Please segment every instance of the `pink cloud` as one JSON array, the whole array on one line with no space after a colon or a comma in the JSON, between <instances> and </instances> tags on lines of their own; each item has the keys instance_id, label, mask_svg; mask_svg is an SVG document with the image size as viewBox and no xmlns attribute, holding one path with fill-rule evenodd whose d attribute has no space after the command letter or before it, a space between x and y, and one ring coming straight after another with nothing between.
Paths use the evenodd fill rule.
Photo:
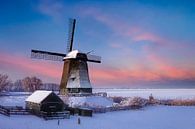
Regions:
<instances>
[{"instance_id":1,"label":"pink cloud","mask_svg":"<svg viewBox=\"0 0 195 129\"><path fill-rule=\"evenodd\" d=\"M180 80L191 79L195 79L195 71L185 71L172 67L171 68L163 66L163 69L160 65L158 69L136 69L132 70L116 69L92 69L91 72L92 81L94 84L101 85L127 85L127 86L135 84L140 84L150 82L155 82L153 81L159 82L163 82L165 78L171 80Z\"/></svg>"},{"instance_id":2,"label":"pink cloud","mask_svg":"<svg viewBox=\"0 0 195 129\"><path fill-rule=\"evenodd\" d=\"M5 53L1 53L0 56L0 64L7 68L8 69L14 71L29 73L30 75L34 75L43 76L50 78L53 78L57 80L61 75L61 69L63 69L58 66L60 65L52 64L51 62L43 61L41 62L37 60L31 60L29 56L29 58L17 55L12 55Z\"/></svg>"},{"instance_id":3,"label":"pink cloud","mask_svg":"<svg viewBox=\"0 0 195 129\"><path fill-rule=\"evenodd\" d=\"M162 41L164 40L159 37L151 33L140 33L142 34L138 34L133 37L133 40L136 41L145 41L143 40L150 41L160 43L164 42Z\"/></svg>"},{"instance_id":4,"label":"pink cloud","mask_svg":"<svg viewBox=\"0 0 195 129\"><path fill-rule=\"evenodd\" d=\"M159 43L161 44L166 43L165 39L164 39L159 36L144 29L139 26L132 26L130 25L126 22L122 20L119 19L122 19L116 16L108 15L104 13L103 13L95 8L91 8L83 9L83 7L81 12L80 12L82 16L89 16L104 24L109 27L109 28L113 30L114 33L119 35L129 37L131 40L136 41L150 41L154 43ZM111 47L114 45L110 45Z\"/></svg>"},{"instance_id":5,"label":"pink cloud","mask_svg":"<svg viewBox=\"0 0 195 129\"><path fill-rule=\"evenodd\" d=\"M153 68L160 74L162 75L160 76L164 76L168 78L175 79L187 79L194 78L195 76L195 70L193 69L191 69L183 68L171 65L171 63L168 63L168 61L164 59L163 58L156 55L151 52L149 56L148 54L148 59L153 63L155 67Z\"/></svg>"},{"instance_id":6,"label":"pink cloud","mask_svg":"<svg viewBox=\"0 0 195 129\"><path fill-rule=\"evenodd\" d=\"M106 85L112 86L121 85L130 85L144 82L161 81L165 78L172 79L180 80L187 79L191 79L191 78L195 79L195 70L186 70L171 66L170 64L160 58L151 55L147 58L154 64L154 67L150 68L151 69L145 67L142 65L137 66L132 69L120 68L114 68L110 66L101 65L103 66L101 68L93 67L89 69L92 82L93 85L105 86ZM58 83L60 82L62 69L62 65L52 63L52 62L33 60L30 59L22 56L16 55L13 56L8 54L2 53L0 55L0 69L2 66L6 66L6 68L12 71L16 71L20 73L26 73L26 76L32 75L41 76L47 78L49 79L47 80L54 80Z\"/></svg>"}]
</instances>

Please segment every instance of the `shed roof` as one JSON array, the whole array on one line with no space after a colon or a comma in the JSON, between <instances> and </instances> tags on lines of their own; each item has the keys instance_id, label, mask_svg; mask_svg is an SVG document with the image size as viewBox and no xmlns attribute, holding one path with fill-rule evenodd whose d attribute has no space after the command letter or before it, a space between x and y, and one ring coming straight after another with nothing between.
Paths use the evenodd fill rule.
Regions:
<instances>
[{"instance_id":1,"label":"shed roof","mask_svg":"<svg viewBox=\"0 0 195 129\"><path fill-rule=\"evenodd\" d=\"M52 93L52 91L36 90L38 91L36 91L29 96L25 101L37 103L41 103L44 99Z\"/></svg>"}]
</instances>

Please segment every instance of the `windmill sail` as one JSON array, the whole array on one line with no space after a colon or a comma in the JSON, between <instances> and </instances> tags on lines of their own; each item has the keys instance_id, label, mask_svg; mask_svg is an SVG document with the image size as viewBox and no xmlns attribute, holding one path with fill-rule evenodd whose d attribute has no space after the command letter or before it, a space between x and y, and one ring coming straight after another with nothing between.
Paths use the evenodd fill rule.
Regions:
<instances>
[{"instance_id":1,"label":"windmill sail","mask_svg":"<svg viewBox=\"0 0 195 129\"><path fill-rule=\"evenodd\" d=\"M66 54L51 52L45 51L35 50L31 50L31 58L38 59L50 60L55 61L63 61L63 59L66 55Z\"/></svg>"},{"instance_id":2,"label":"windmill sail","mask_svg":"<svg viewBox=\"0 0 195 129\"><path fill-rule=\"evenodd\" d=\"M101 63L101 57L99 56L88 54L87 55L87 61L97 63Z\"/></svg>"},{"instance_id":3,"label":"windmill sail","mask_svg":"<svg viewBox=\"0 0 195 129\"><path fill-rule=\"evenodd\" d=\"M67 49L67 53L71 51L72 51L73 45L74 33L76 21L76 19L69 19L69 29L68 36Z\"/></svg>"},{"instance_id":4,"label":"windmill sail","mask_svg":"<svg viewBox=\"0 0 195 129\"><path fill-rule=\"evenodd\" d=\"M93 51L91 51L86 53L81 52L77 50L73 50L73 45L74 35L75 31L76 19L69 19L69 28L67 46L67 54L58 53L45 51L37 50L31 50L31 58L38 59L50 60L55 61L64 61L64 63L61 80L60 87L60 94L75 93L83 93L92 94L92 88L89 77L88 66L87 62L100 63L101 63L101 57L94 55L89 54Z\"/></svg>"}]
</instances>

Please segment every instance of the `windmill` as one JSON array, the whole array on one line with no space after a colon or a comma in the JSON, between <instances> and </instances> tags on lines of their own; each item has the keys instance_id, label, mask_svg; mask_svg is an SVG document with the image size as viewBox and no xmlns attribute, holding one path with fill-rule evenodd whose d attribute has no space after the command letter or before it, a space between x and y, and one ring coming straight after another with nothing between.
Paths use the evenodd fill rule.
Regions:
<instances>
[{"instance_id":1,"label":"windmill","mask_svg":"<svg viewBox=\"0 0 195 129\"><path fill-rule=\"evenodd\" d=\"M73 93L92 93L92 88L89 77L88 66L87 62L101 63L101 57L95 55L91 55L90 52L86 53L83 53L78 50L73 50L73 43L75 28L76 23L76 19L70 19L69 22L68 42L67 45L67 54L52 52L37 50L31 50L31 58L38 59L50 60L55 61L64 61L63 71L62 74L60 86L60 94Z\"/></svg>"}]
</instances>

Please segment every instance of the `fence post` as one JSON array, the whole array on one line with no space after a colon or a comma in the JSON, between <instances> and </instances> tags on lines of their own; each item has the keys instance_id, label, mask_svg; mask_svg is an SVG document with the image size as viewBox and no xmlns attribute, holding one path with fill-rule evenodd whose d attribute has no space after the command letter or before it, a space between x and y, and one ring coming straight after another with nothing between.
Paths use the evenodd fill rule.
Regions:
<instances>
[{"instance_id":1,"label":"fence post","mask_svg":"<svg viewBox=\"0 0 195 129\"><path fill-rule=\"evenodd\" d=\"M6 112L9 117L10 117L10 110L8 109L6 109Z\"/></svg>"},{"instance_id":2,"label":"fence post","mask_svg":"<svg viewBox=\"0 0 195 129\"><path fill-rule=\"evenodd\" d=\"M58 118L58 126L60 124L60 120Z\"/></svg>"},{"instance_id":3,"label":"fence post","mask_svg":"<svg viewBox=\"0 0 195 129\"><path fill-rule=\"evenodd\" d=\"M81 122L80 117L78 117L78 124L82 123Z\"/></svg>"}]
</instances>

